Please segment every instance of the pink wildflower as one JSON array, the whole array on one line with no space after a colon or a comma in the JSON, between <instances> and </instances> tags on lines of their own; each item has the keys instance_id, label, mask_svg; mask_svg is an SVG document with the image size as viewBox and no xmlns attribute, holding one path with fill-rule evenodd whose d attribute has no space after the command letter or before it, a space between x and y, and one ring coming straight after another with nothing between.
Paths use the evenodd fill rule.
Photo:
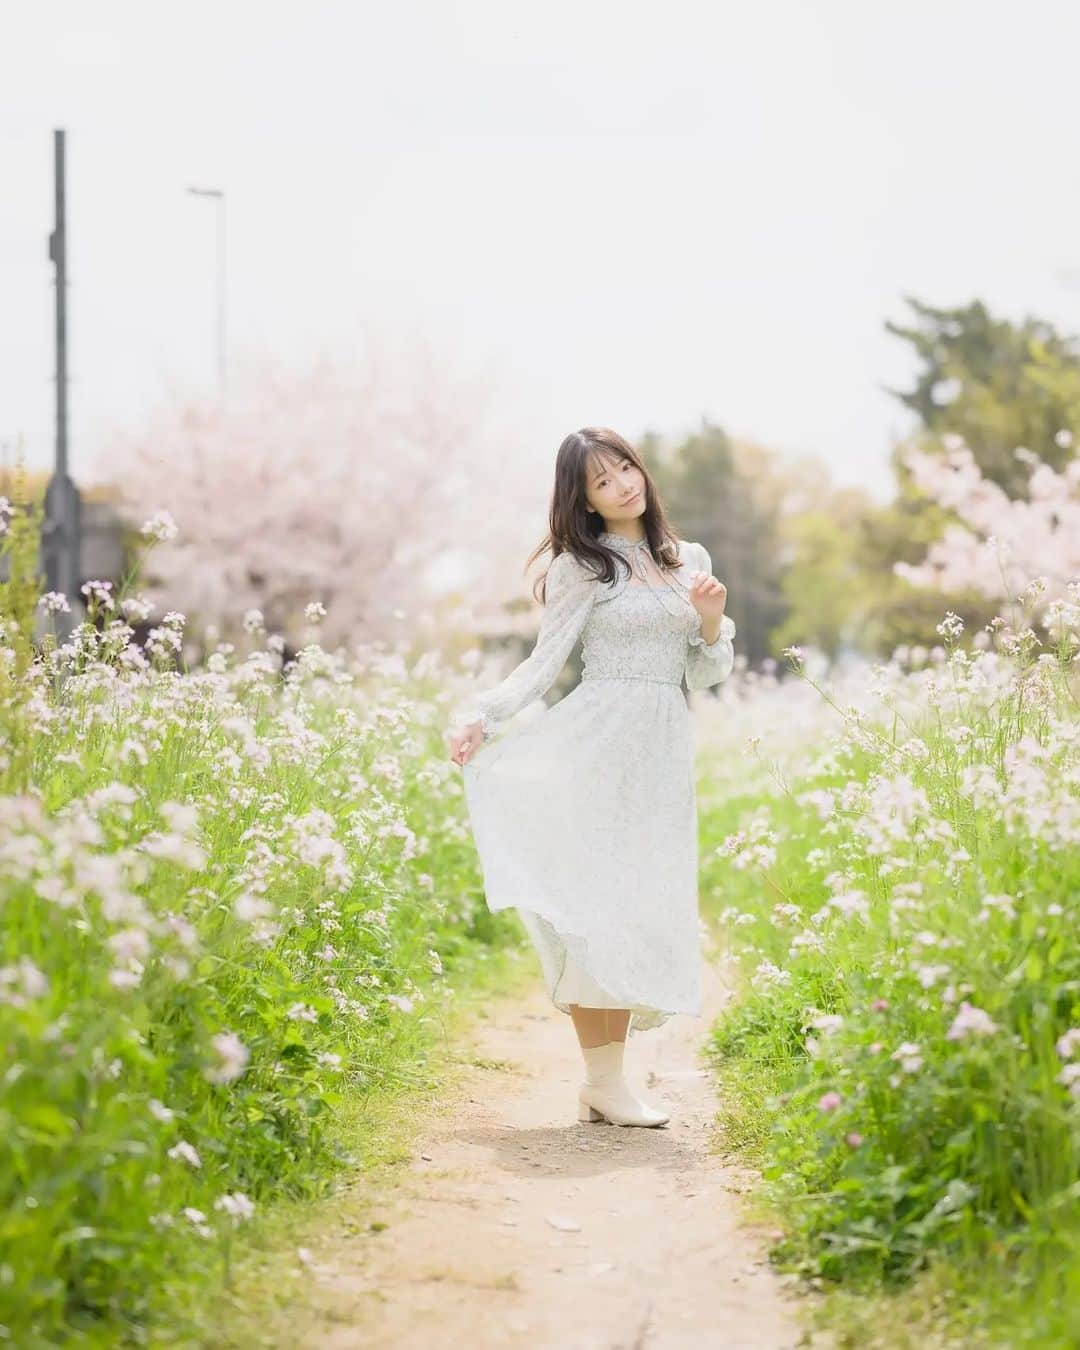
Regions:
<instances>
[{"instance_id":1,"label":"pink wildflower","mask_svg":"<svg viewBox=\"0 0 1080 1350\"><path fill-rule=\"evenodd\" d=\"M992 1020L986 1012L963 1000L960 1007L946 1035L946 1039L959 1040L972 1035L991 1035L1001 1028Z\"/></svg>"}]
</instances>

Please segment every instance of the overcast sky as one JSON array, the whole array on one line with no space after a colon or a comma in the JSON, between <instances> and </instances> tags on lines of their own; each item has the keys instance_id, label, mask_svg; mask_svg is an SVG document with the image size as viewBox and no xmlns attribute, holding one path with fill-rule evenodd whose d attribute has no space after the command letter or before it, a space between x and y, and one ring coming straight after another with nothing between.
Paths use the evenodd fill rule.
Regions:
<instances>
[{"instance_id":1,"label":"overcast sky","mask_svg":"<svg viewBox=\"0 0 1080 1350\"><path fill-rule=\"evenodd\" d=\"M675 435L707 417L773 448L820 453L840 483L862 483L880 499L888 495L887 451L909 419L881 386L911 382L912 359L882 322L906 316L905 292L942 306L982 298L1005 316L1042 315L1072 333L1080 328L1080 117L1075 90L1080 8L1067 0L988 5L984 0L756 0L752 3L473 0L469 3L201 2L4 3L0 59L0 446L22 437L32 464L51 462L53 435L52 286L45 241L52 224L52 128L68 129L73 473L86 475L113 422L137 423L169 387L212 389L215 373L213 204L186 194L193 183L227 190L229 356L261 351L302 362L321 350L355 350L362 324L421 331L465 369L493 369L527 455L549 459L565 432L590 422L612 425L633 440L648 428Z\"/></svg>"}]
</instances>

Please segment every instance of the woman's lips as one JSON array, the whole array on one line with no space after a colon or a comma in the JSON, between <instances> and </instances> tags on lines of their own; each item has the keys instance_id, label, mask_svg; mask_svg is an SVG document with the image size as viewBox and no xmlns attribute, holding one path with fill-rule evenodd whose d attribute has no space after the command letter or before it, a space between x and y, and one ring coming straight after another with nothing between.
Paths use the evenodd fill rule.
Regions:
<instances>
[{"instance_id":1,"label":"woman's lips","mask_svg":"<svg viewBox=\"0 0 1080 1350\"><path fill-rule=\"evenodd\" d=\"M632 505L636 502L641 499L641 492L639 491L630 499L623 505L627 506Z\"/></svg>"}]
</instances>

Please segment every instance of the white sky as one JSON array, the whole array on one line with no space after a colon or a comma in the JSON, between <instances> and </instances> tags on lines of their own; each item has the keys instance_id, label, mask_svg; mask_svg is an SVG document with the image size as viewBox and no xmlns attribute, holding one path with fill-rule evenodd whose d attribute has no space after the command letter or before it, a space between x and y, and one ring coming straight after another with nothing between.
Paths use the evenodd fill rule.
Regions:
<instances>
[{"instance_id":1,"label":"white sky","mask_svg":"<svg viewBox=\"0 0 1080 1350\"><path fill-rule=\"evenodd\" d=\"M550 460L564 433L588 422L611 424L633 440L648 427L675 435L708 417L774 448L820 453L838 480L888 496L887 448L909 419L881 385L911 383L907 346L883 331L885 318L906 319L905 292L939 305L980 298L1013 319L1035 312L1071 332L1080 327L1080 123L1075 92L1080 6L1061 2L801 0L499 3L344 2L4 3L0 33L0 447L22 436L31 464L51 463L53 434L52 287L46 240L52 224L52 127L68 129L73 473L85 477L113 421L138 421L168 387L214 386L214 207L185 193L191 183L227 191L230 360L257 351L302 361L320 351L356 348L364 325L419 329L466 369L494 369L525 453Z\"/></svg>"}]
</instances>

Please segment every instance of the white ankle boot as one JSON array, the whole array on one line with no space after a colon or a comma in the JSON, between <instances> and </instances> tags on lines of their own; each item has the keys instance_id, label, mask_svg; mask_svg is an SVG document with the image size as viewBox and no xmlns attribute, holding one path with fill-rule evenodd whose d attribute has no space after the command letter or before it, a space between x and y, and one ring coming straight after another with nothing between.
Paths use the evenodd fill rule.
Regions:
<instances>
[{"instance_id":1,"label":"white ankle boot","mask_svg":"<svg viewBox=\"0 0 1080 1350\"><path fill-rule=\"evenodd\" d=\"M623 1075L623 1057L625 1042L612 1040L605 1045L581 1049L585 1060L587 1079L580 1087L578 1119L583 1122L606 1121L616 1125L653 1127L665 1124L671 1118L668 1114L644 1103L633 1094Z\"/></svg>"}]
</instances>

